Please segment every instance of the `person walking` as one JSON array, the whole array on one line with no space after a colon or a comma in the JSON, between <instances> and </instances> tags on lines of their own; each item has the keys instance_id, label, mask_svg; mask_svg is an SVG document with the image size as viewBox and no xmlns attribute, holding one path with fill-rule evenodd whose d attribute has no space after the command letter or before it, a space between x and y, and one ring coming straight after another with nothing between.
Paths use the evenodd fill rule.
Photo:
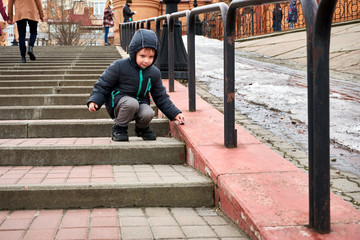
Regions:
<instances>
[{"instance_id":1,"label":"person walking","mask_svg":"<svg viewBox=\"0 0 360 240\"><path fill-rule=\"evenodd\" d=\"M9 18L8 23L12 25L16 21L17 25L19 37L19 45L22 63L26 63L26 46L25 42L26 34L26 27L28 23L30 30L30 36L28 44L28 49L27 53L32 61L36 60L33 50L34 45L36 40L37 34L38 19L40 18L43 23L44 21L44 15L41 0L9 0L8 5L8 16ZM15 18L13 12L13 8L15 5Z\"/></svg>"},{"instance_id":2,"label":"person walking","mask_svg":"<svg viewBox=\"0 0 360 240\"><path fill-rule=\"evenodd\" d=\"M136 15L136 11L133 11L133 13L130 9L130 5L132 4L132 0L126 0L126 3L123 8L123 14L124 22L128 22L132 21L132 17L135 13Z\"/></svg>"},{"instance_id":3,"label":"person walking","mask_svg":"<svg viewBox=\"0 0 360 240\"><path fill-rule=\"evenodd\" d=\"M282 11L281 7L279 3L276 3L275 8L273 10L273 28L274 32L277 31L281 31L282 12Z\"/></svg>"},{"instance_id":4,"label":"person walking","mask_svg":"<svg viewBox=\"0 0 360 240\"><path fill-rule=\"evenodd\" d=\"M290 29L294 29L294 25L297 21L298 16L296 4L296 1L293 1L290 3L289 10L287 18L287 22L291 23L290 24Z\"/></svg>"},{"instance_id":5,"label":"person walking","mask_svg":"<svg viewBox=\"0 0 360 240\"><path fill-rule=\"evenodd\" d=\"M3 2L4 1L0 0L0 12L2 16L4 21L8 21L8 17L6 13L5 8L3 6ZM0 36L2 36L2 30L0 25Z\"/></svg>"},{"instance_id":6,"label":"person walking","mask_svg":"<svg viewBox=\"0 0 360 240\"><path fill-rule=\"evenodd\" d=\"M112 27L114 26L113 17L113 13L111 7L111 0L107 0L106 4L105 5L103 21L103 25L105 30L104 38L105 44L105 46L109 46L110 45L108 42L108 36L110 27Z\"/></svg>"}]
</instances>

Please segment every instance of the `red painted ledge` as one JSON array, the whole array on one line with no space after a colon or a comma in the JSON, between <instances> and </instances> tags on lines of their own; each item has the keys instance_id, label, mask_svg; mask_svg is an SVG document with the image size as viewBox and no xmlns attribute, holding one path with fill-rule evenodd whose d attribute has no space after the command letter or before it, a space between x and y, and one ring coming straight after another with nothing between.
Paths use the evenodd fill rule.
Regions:
<instances>
[{"instance_id":1,"label":"red painted ledge","mask_svg":"<svg viewBox=\"0 0 360 240\"><path fill-rule=\"evenodd\" d=\"M233 149L224 148L224 118L222 114L198 96L196 98L196 112L188 112L188 92L187 88L175 81L175 92L167 92L175 105L182 110L186 120L185 125L179 125L174 122L170 123L171 135L186 142L187 154L187 163L203 173L211 177L215 184L215 192L216 204L234 221L254 239L280 240L289 239L305 240L309 239L350 240L360 239L360 212L335 194L331 194L331 233L322 235L314 232L306 227L308 223L308 177L307 173L297 168L247 132L240 126L236 126L237 131L238 147ZM168 87L168 81L164 79L164 85Z\"/></svg>"}]
</instances>

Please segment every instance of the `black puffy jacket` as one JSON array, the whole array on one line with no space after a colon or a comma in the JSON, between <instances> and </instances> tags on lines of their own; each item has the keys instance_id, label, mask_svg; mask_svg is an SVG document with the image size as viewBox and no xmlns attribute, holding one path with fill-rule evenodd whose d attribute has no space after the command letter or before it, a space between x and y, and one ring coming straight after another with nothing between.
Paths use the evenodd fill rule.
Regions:
<instances>
[{"instance_id":1,"label":"black puffy jacket","mask_svg":"<svg viewBox=\"0 0 360 240\"><path fill-rule=\"evenodd\" d=\"M143 48L148 47L155 49L154 63L157 57L159 49L159 42L154 32L144 29L140 29L135 33L129 46L129 58L114 61L101 75L95 85L88 101L87 106L91 102L95 102L99 108L105 103L108 112L111 118L115 118L114 111L114 107L123 96L129 96L138 99L139 103L143 103L150 104L150 100L149 93L150 93L157 107L172 121L181 111L173 104L168 95L165 88L162 83L160 70L152 64L152 65L144 69L141 68L136 62L136 53Z\"/></svg>"}]
</instances>

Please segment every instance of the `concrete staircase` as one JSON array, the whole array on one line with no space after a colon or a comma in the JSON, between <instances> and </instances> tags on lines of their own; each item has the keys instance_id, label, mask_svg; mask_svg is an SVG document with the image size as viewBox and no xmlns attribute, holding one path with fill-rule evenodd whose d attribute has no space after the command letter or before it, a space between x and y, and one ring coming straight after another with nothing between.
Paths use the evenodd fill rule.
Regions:
<instances>
[{"instance_id":1,"label":"concrete staircase","mask_svg":"<svg viewBox=\"0 0 360 240\"><path fill-rule=\"evenodd\" d=\"M17 47L1 47L0 53L0 208L4 210L33 209L106 208L133 207L197 207L214 206L213 185L211 180L185 165L185 147L183 143L169 136L169 125L167 119L155 119L150 126L159 138L155 141L146 141L134 136L134 122L129 127L130 141L123 143L115 142L110 139L113 122L108 116L104 108L95 113L90 113L85 105L95 81L109 64L120 57L115 47L35 47L35 53L38 61L21 64Z\"/></svg>"}]
</instances>

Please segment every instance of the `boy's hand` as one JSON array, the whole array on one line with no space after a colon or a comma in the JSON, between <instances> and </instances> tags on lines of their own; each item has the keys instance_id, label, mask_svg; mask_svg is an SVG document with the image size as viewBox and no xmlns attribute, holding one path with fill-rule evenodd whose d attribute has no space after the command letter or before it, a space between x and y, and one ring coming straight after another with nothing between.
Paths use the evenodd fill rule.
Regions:
<instances>
[{"instance_id":1,"label":"boy's hand","mask_svg":"<svg viewBox=\"0 0 360 240\"><path fill-rule=\"evenodd\" d=\"M181 113L180 113L173 119L176 121L180 124L183 125L185 120L185 118L183 114Z\"/></svg>"},{"instance_id":2,"label":"boy's hand","mask_svg":"<svg viewBox=\"0 0 360 240\"><path fill-rule=\"evenodd\" d=\"M91 103L90 101L89 106L88 108L90 112L94 112L98 109L98 105L96 103L92 102Z\"/></svg>"}]
</instances>

